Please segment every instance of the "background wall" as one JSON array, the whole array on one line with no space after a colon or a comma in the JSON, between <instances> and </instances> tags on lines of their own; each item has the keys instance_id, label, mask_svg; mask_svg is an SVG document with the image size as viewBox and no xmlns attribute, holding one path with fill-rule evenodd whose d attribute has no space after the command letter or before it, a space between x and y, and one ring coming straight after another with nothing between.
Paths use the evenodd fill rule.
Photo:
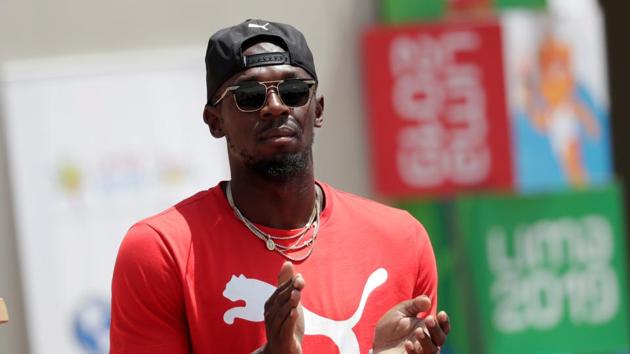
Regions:
<instances>
[{"instance_id":1,"label":"background wall","mask_svg":"<svg viewBox=\"0 0 630 354\"><path fill-rule=\"evenodd\" d=\"M364 132L357 36L362 27L374 21L376 10L375 2L355 0L317 1L237 1L227 2L190 0L176 2L164 0L107 1L39 0L1 0L0 5L0 63L15 60L74 54L112 52L141 49L192 46L203 47L209 35L218 29L251 18L261 18L295 24L305 33L313 50L321 82L320 89L326 97L325 128L319 131L315 148L316 172L318 177L343 189L360 194L369 195L369 181L367 177L366 144ZM3 121L0 115L0 296L5 298L10 309L11 323L0 328L0 354L22 354L28 351L15 238L6 157L6 143L3 139ZM629 3L622 1L602 0L607 22L612 108L612 125L616 167L622 176L630 176L629 148L623 132L627 131L630 112L629 100L625 97L630 90L627 64L630 60L627 45L623 41L630 30L627 18ZM197 124L202 129L201 113L203 102L199 102L200 120L184 124ZM203 60L203 53L200 49L199 60Z\"/></svg>"}]
</instances>

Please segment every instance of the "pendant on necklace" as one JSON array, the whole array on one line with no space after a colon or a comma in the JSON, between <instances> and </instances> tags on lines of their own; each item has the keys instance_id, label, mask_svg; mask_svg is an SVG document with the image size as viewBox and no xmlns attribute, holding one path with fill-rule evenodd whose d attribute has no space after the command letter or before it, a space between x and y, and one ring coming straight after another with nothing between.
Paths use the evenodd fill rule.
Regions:
<instances>
[{"instance_id":1,"label":"pendant on necklace","mask_svg":"<svg viewBox=\"0 0 630 354\"><path fill-rule=\"evenodd\" d=\"M268 238L266 241L266 246L269 251L273 251L275 248L275 243L272 239Z\"/></svg>"}]
</instances>

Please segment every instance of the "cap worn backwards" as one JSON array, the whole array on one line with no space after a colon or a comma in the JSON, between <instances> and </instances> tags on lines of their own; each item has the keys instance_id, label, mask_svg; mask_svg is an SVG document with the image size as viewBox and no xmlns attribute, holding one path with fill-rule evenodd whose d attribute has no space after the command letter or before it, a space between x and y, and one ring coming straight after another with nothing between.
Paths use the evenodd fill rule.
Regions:
<instances>
[{"instance_id":1,"label":"cap worn backwards","mask_svg":"<svg viewBox=\"0 0 630 354\"><path fill-rule=\"evenodd\" d=\"M291 25L263 20L253 20L249 19L237 25L219 30L209 40L205 58L206 71L207 96L209 101L221 85L232 76L250 67L287 64L300 67L307 71L317 81L313 57L311 52L302 33ZM275 52L265 53L243 56L244 44L251 43L255 39L272 42L284 48L286 52Z\"/></svg>"}]
</instances>

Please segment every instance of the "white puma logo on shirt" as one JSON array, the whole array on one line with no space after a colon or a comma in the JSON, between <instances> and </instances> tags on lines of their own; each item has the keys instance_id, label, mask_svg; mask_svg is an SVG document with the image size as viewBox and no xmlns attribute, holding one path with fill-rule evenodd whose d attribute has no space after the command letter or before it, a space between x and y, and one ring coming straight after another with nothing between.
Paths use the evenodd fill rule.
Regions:
<instances>
[{"instance_id":1,"label":"white puma logo on shirt","mask_svg":"<svg viewBox=\"0 0 630 354\"><path fill-rule=\"evenodd\" d=\"M379 268L369 276L364 287L357 309L351 317L342 321L329 319L314 313L303 306L305 321L305 335L323 335L329 337L338 347L340 354L359 354L360 350L358 340L353 329L362 316L367 300L372 291L385 282L388 276L387 271L383 268ZM223 296L232 301L245 301L245 307L234 307L224 312L224 320L226 324L233 324L236 317L253 322L264 322L264 304L277 288L272 285L257 279L250 279L241 274L237 277L233 275L223 292Z\"/></svg>"},{"instance_id":2,"label":"white puma logo on shirt","mask_svg":"<svg viewBox=\"0 0 630 354\"><path fill-rule=\"evenodd\" d=\"M267 26L270 24L268 22L263 25L259 25L254 23L250 23L249 22L248 27L253 28L260 28L266 30L268 30Z\"/></svg>"}]
</instances>

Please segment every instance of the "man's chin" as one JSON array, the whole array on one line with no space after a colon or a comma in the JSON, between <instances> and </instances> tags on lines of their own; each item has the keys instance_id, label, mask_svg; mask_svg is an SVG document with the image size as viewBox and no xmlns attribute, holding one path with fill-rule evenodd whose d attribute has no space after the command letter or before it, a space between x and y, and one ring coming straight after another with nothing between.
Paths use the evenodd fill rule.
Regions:
<instances>
[{"instance_id":1,"label":"man's chin","mask_svg":"<svg viewBox=\"0 0 630 354\"><path fill-rule=\"evenodd\" d=\"M277 153L272 156L249 161L247 166L258 174L266 178L281 180L286 180L303 175L308 171L311 161L311 154L310 149L299 152L287 152Z\"/></svg>"}]
</instances>

